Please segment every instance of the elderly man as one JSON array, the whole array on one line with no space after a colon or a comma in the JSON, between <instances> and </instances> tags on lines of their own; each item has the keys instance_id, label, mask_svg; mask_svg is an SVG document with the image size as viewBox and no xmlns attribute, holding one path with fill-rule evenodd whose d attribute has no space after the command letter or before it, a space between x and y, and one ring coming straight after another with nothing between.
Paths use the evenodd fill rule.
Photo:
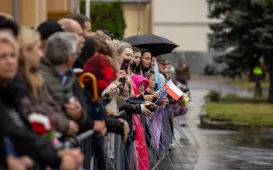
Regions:
<instances>
[{"instance_id":1,"label":"elderly man","mask_svg":"<svg viewBox=\"0 0 273 170\"><path fill-rule=\"evenodd\" d=\"M80 55L85 42L84 33L82 28L80 24L80 23L73 19L67 18L63 18L58 21L58 23L62 25L65 31L70 32L76 33L80 38L80 40L78 46L78 54ZM80 62L81 59L79 58L75 61L76 65ZM81 67L80 70L81 71L82 71Z\"/></svg>"},{"instance_id":2,"label":"elderly man","mask_svg":"<svg viewBox=\"0 0 273 170\"><path fill-rule=\"evenodd\" d=\"M72 32L78 35L79 36L78 53L80 53L85 41L83 30L79 23L76 21L72 19L66 18L62 18L64 19L61 19L57 22L60 24L63 26L64 26L64 30L68 32Z\"/></svg>"},{"instance_id":3,"label":"elderly man","mask_svg":"<svg viewBox=\"0 0 273 170\"><path fill-rule=\"evenodd\" d=\"M74 33L66 32L59 32L52 35L48 40L46 46L45 59L44 57L42 61L40 70L50 91L54 98L63 108L65 112L69 118L76 121L81 128L88 129L93 129L101 133L105 133L105 127L101 121L96 121L95 125L87 116L81 104L76 96L77 95L74 89L74 85L76 78L71 70L72 67L79 54L78 53L78 46L80 39L78 35Z\"/></svg>"}]
</instances>

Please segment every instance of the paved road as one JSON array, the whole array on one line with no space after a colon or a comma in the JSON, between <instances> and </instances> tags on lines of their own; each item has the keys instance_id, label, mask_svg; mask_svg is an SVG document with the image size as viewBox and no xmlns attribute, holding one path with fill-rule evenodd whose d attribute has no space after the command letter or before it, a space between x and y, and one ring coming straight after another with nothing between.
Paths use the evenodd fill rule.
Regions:
<instances>
[{"instance_id":1,"label":"paved road","mask_svg":"<svg viewBox=\"0 0 273 170\"><path fill-rule=\"evenodd\" d=\"M189 84L192 91L192 101L189 107L189 111L186 120L188 124L188 128L184 128L177 126L175 134L175 142L176 148L174 152L170 153L169 159L165 159L160 166L160 169L168 169L209 170L273 170L273 149L267 148L261 148L245 146L237 146L231 138L231 137L235 135L234 132L228 131L208 130L200 129L198 128L199 120L199 116L202 111L202 106L204 103L203 97L207 94L209 90L218 89L225 93L236 93L243 96L252 96L248 92L225 85L213 80L205 81L207 80L194 80ZM184 133L190 141L185 143L185 140L180 140ZM176 119L177 124L181 123L181 119L178 123Z\"/></svg>"}]
</instances>

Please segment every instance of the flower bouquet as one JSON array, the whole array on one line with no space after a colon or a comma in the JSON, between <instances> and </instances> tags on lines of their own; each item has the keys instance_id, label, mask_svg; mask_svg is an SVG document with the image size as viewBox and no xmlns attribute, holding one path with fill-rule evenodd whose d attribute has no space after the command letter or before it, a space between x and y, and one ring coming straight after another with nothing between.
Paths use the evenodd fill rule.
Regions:
<instances>
[{"instance_id":1,"label":"flower bouquet","mask_svg":"<svg viewBox=\"0 0 273 170\"><path fill-rule=\"evenodd\" d=\"M55 146L60 144L60 142L58 139L59 135L55 130L54 126L50 120L46 115L38 113L33 113L29 115L28 118L30 122L32 130L39 135L40 135L44 137L49 141Z\"/></svg>"},{"instance_id":2,"label":"flower bouquet","mask_svg":"<svg viewBox=\"0 0 273 170\"><path fill-rule=\"evenodd\" d=\"M188 111L187 105L188 105L191 100L190 94L189 92L185 92L178 100L178 101L171 104L170 103L170 108L169 108L173 118L178 116L182 116L186 114Z\"/></svg>"},{"instance_id":3,"label":"flower bouquet","mask_svg":"<svg viewBox=\"0 0 273 170\"><path fill-rule=\"evenodd\" d=\"M184 106L187 106L191 99L190 94L188 91L187 93L183 93L183 95L179 98L177 102L178 104L178 105L186 107Z\"/></svg>"}]
</instances>

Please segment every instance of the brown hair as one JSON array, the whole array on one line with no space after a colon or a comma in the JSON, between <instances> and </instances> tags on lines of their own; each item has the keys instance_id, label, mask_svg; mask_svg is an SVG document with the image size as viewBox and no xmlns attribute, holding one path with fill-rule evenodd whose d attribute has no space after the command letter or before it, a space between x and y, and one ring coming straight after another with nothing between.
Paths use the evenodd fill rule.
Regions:
<instances>
[{"instance_id":1,"label":"brown hair","mask_svg":"<svg viewBox=\"0 0 273 170\"><path fill-rule=\"evenodd\" d=\"M140 49L136 47L133 47L133 52L135 53L136 52L140 52L141 53Z\"/></svg>"},{"instance_id":2,"label":"brown hair","mask_svg":"<svg viewBox=\"0 0 273 170\"><path fill-rule=\"evenodd\" d=\"M71 13L73 14L70 14L64 17L65 18L67 18L72 19L76 21L81 25L82 29L86 28L85 27L85 25L84 25L86 21L87 21L91 23L91 19L90 19L87 17L81 14L75 13Z\"/></svg>"},{"instance_id":3,"label":"brown hair","mask_svg":"<svg viewBox=\"0 0 273 170\"><path fill-rule=\"evenodd\" d=\"M105 55L111 58L113 57L113 55L112 51L107 43L100 38L98 37L93 37L94 43L94 45L95 51Z\"/></svg>"},{"instance_id":4,"label":"brown hair","mask_svg":"<svg viewBox=\"0 0 273 170\"><path fill-rule=\"evenodd\" d=\"M143 69L142 62L142 58L145 53L151 53L152 54L150 50L146 49L140 49L141 55L141 59L139 64L135 69L135 74L141 74L141 70L142 72L144 68ZM151 66L150 64L150 67L146 69L146 71L150 70ZM151 58L151 63L152 61L152 56Z\"/></svg>"},{"instance_id":5,"label":"brown hair","mask_svg":"<svg viewBox=\"0 0 273 170\"><path fill-rule=\"evenodd\" d=\"M107 39L107 36L103 31L99 30L97 30L94 36L95 37L97 37L104 41L108 40Z\"/></svg>"}]
</instances>

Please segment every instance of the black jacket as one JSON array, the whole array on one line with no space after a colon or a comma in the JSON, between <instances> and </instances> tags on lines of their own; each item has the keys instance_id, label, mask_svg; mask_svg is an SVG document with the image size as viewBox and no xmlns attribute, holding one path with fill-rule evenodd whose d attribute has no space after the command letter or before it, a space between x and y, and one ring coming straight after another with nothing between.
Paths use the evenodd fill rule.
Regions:
<instances>
[{"instance_id":1,"label":"black jacket","mask_svg":"<svg viewBox=\"0 0 273 170\"><path fill-rule=\"evenodd\" d=\"M11 82L4 86L0 85L0 132L0 164L6 167L6 154L4 141L4 137L8 137L11 141L14 147L15 151L18 155L25 155L30 157L43 167L47 165L51 166L53 168L58 168L61 163L61 158L57 154L56 150L52 146L46 139L38 135L32 131L29 123L27 118L23 112L20 101L25 94L26 93L20 89L22 88L15 86L20 83L15 82Z\"/></svg>"},{"instance_id":2,"label":"black jacket","mask_svg":"<svg viewBox=\"0 0 273 170\"><path fill-rule=\"evenodd\" d=\"M141 114L142 110L141 112L141 105L137 103L134 103L133 101L129 101L127 102L119 108L119 111L124 111L128 114Z\"/></svg>"},{"instance_id":3,"label":"black jacket","mask_svg":"<svg viewBox=\"0 0 273 170\"><path fill-rule=\"evenodd\" d=\"M142 113L141 104L136 103L135 104L133 100L129 99L125 102L125 104L120 107L119 110L120 112L124 111L125 113L123 114L123 118L128 122L131 132L132 130L132 118L133 114L140 114Z\"/></svg>"},{"instance_id":4,"label":"black jacket","mask_svg":"<svg viewBox=\"0 0 273 170\"><path fill-rule=\"evenodd\" d=\"M106 116L105 120L107 129L107 132L112 133L114 133L122 135L124 134L123 123L122 123L116 118L112 116Z\"/></svg>"}]
</instances>

